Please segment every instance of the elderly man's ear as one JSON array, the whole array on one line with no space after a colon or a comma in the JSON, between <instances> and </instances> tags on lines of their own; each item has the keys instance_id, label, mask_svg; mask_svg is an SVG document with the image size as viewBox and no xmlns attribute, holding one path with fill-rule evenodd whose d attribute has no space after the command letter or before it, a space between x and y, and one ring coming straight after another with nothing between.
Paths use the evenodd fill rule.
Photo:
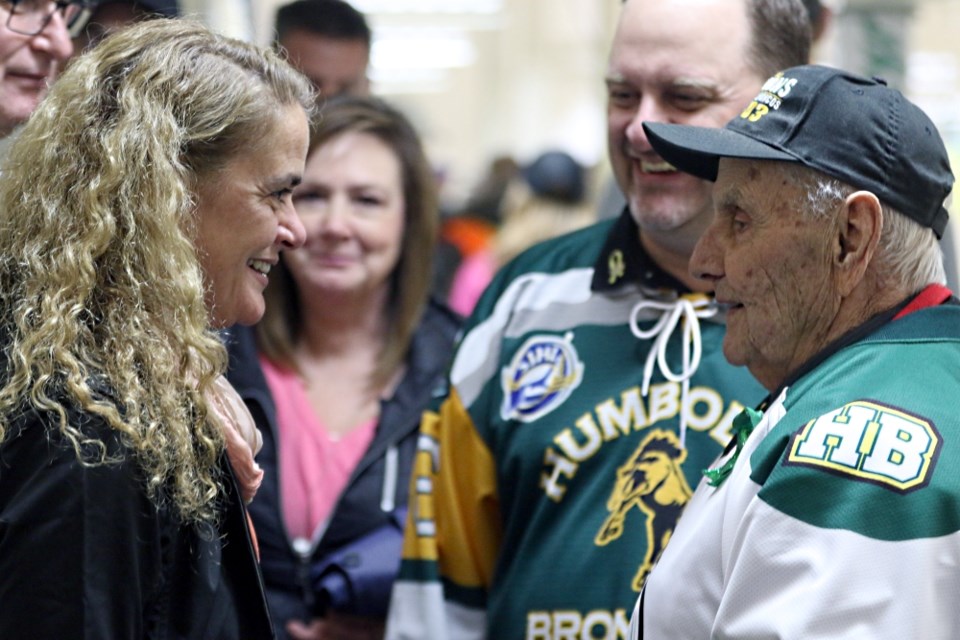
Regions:
<instances>
[{"instance_id":1,"label":"elderly man's ear","mask_svg":"<svg viewBox=\"0 0 960 640\"><path fill-rule=\"evenodd\" d=\"M874 194L866 191L857 191L847 197L839 213L834 259L840 295L845 296L850 294L862 281L869 265L874 257L883 226L883 214L879 200Z\"/></svg>"}]
</instances>

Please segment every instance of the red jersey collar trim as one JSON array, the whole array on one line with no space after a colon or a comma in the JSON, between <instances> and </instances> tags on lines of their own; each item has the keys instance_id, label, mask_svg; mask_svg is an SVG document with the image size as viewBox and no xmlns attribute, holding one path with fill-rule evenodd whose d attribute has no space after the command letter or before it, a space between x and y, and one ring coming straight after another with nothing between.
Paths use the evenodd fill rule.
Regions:
<instances>
[{"instance_id":1,"label":"red jersey collar trim","mask_svg":"<svg viewBox=\"0 0 960 640\"><path fill-rule=\"evenodd\" d=\"M892 318L895 320L899 319L913 312L924 308L936 306L942 304L952 296L952 292L945 286L938 284L930 284L922 290L899 312Z\"/></svg>"}]
</instances>

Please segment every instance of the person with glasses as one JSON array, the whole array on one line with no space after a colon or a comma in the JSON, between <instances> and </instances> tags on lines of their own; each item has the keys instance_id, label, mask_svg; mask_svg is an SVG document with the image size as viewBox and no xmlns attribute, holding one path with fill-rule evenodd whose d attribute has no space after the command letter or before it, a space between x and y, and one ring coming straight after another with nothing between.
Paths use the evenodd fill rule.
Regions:
<instances>
[{"instance_id":1,"label":"person with glasses","mask_svg":"<svg viewBox=\"0 0 960 640\"><path fill-rule=\"evenodd\" d=\"M56 0L0 0L0 112L0 138L5 138L30 116L73 51L71 38L84 27L94 4L91 0L70 1Z\"/></svg>"}]
</instances>

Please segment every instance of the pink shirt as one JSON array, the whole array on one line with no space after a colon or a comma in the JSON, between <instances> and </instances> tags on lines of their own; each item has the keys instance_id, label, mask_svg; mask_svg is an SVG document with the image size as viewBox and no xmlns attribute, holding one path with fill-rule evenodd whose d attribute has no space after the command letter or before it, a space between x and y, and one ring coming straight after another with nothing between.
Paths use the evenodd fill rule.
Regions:
<instances>
[{"instance_id":1,"label":"pink shirt","mask_svg":"<svg viewBox=\"0 0 960 640\"><path fill-rule=\"evenodd\" d=\"M284 518L288 533L294 543L299 539L312 540L319 526L325 525L352 472L368 448L375 434L377 420L372 420L339 437L330 434L311 407L302 381L296 372L279 368L261 355L260 363L277 408L279 485Z\"/></svg>"},{"instance_id":2,"label":"pink shirt","mask_svg":"<svg viewBox=\"0 0 960 640\"><path fill-rule=\"evenodd\" d=\"M465 317L470 315L479 298L491 280L496 270L496 266L492 252L488 250L481 250L464 259L457 269L448 296L448 306Z\"/></svg>"}]
</instances>

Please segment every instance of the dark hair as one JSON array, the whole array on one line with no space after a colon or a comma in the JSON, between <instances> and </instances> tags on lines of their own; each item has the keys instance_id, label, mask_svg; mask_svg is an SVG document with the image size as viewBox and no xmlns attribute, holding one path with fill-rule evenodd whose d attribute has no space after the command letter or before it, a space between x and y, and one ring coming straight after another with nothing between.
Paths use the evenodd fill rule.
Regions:
<instances>
[{"instance_id":1,"label":"dark hair","mask_svg":"<svg viewBox=\"0 0 960 640\"><path fill-rule=\"evenodd\" d=\"M390 280L390 295L386 311L388 333L371 382L376 388L386 384L404 360L414 332L420 320L430 292L432 264L439 224L436 180L417 132L406 116L383 100L371 97L337 96L326 103L311 130L308 158L319 148L342 134L353 132L370 134L381 140L396 156L400 165L405 211L405 226L399 260ZM271 280L265 291L267 303L265 315L256 328L260 350L272 361L296 370L293 354L294 343L301 332L303 321L295 284L282 261L271 273Z\"/></svg>"},{"instance_id":2,"label":"dark hair","mask_svg":"<svg viewBox=\"0 0 960 640\"><path fill-rule=\"evenodd\" d=\"M128 5L141 12L146 16L160 16L173 18L181 16L181 10L178 0L105 0L96 4L90 19L93 23L97 20L99 10L109 5Z\"/></svg>"},{"instance_id":3,"label":"dark hair","mask_svg":"<svg viewBox=\"0 0 960 640\"><path fill-rule=\"evenodd\" d=\"M320 36L342 40L362 40L369 49L371 42L371 31L363 14L343 0L296 0L293 2L282 6L276 11L275 26L275 42L279 43L287 32L296 29L302 29Z\"/></svg>"},{"instance_id":4,"label":"dark hair","mask_svg":"<svg viewBox=\"0 0 960 640\"><path fill-rule=\"evenodd\" d=\"M539 155L523 169L522 174L533 193L538 196L550 200L571 204L579 203L585 196L585 169L576 159L564 151L552 150Z\"/></svg>"},{"instance_id":5,"label":"dark hair","mask_svg":"<svg viewBox=\"0 0 960 640\"><path fill-rule=\"evenodd\" d=\"M764 78L771 76L783 69L809 63L812 38L811 14L802 0L747 0L747 13L751 29L751 41L749 55L752 67Z\"/></svg>"},{"instance_id":6,"label":"dark hair","mask_svg":"<svg viewBox=\"0 0 960 640\"><path fill-rule=\"evenodd\" d=\"M823 12L823 4L818 0L803 0L804 5L807 9L810 21L812 25L816 24L819 20Z\"/></svg>"}]
</instances>

